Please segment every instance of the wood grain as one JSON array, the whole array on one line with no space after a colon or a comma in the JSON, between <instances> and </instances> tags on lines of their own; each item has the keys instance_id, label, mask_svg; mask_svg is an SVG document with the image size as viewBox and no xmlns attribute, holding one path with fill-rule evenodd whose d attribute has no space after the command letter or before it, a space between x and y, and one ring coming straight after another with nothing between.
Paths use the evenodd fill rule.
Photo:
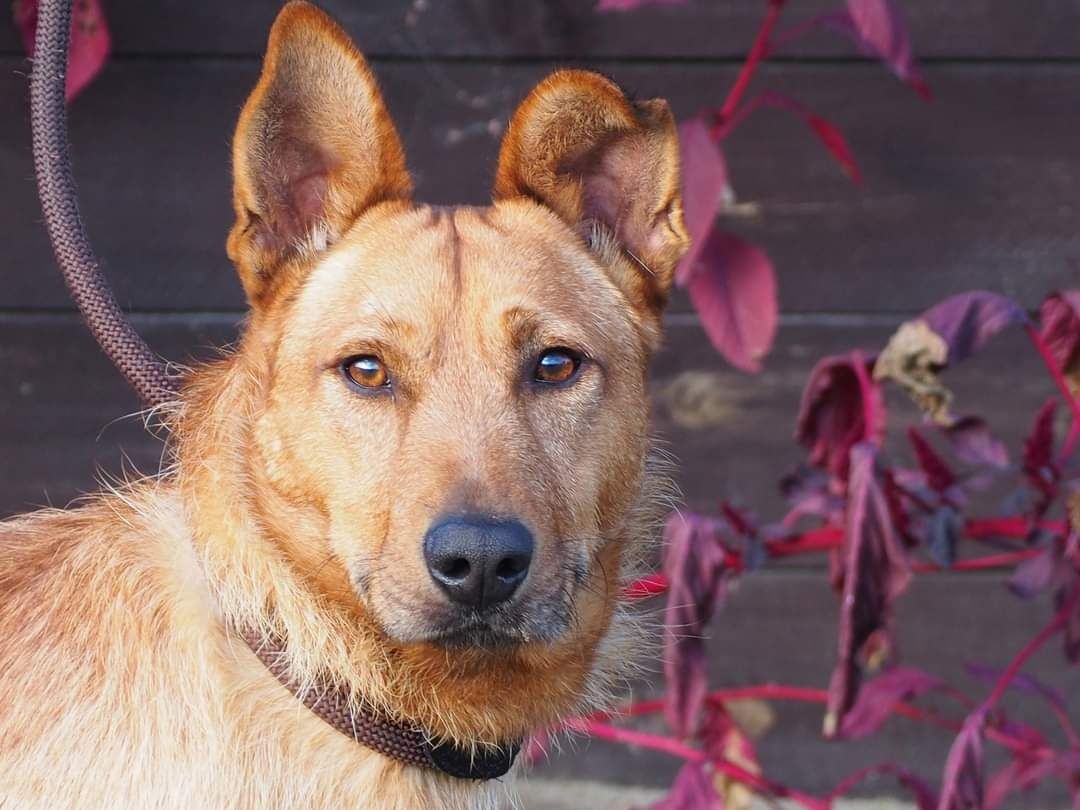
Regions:
<instances>
[{"instance_id":1,"label":"wood grain","mask_svg":"<svg viewBox=\"0 0 1080 810\"><path fill-rule=\"evenodd\" d=\"M762 17L763 2L719 2L688 0L684 4L643 8L628 14L594 14L597 0L548 0L542 3L513 3L497 0L324 0L319 4L337 18L364 49L375 54L401 57L432 56L460 58L644 58L739 58L746 52ZM1037 12L1017 0L904 0L903 5L917 54L927 58L1077 58L1080 48L1075 32L1080 24L1080 4L1075 0L1040 0ZM267 0L235 0L228 2L169 0L110 0L105 6L116 53L146 55L174 54L207 56L261 54L278 3ZM844 36L823 32L794 44L785 54L797 56L848 56L854 51ZM843 0L802 0L790 4L784 19L786 26L843 8ZM21 52L12 24L0 19L0 52Z\"/></svg>"},{"instance_id":2,"label":"wood grain","mask_svg":"<svg viewBox=\"0 0 1080 810\"><path fill-rule=\"evenodd\" d=\"M768 71L759 84L798 96L844 129L866 176L864 188L853 186L802 124L780 112L764 111L730 139L727 152L739 205L724 224L765 247L776 264L785 312L913 312L957 291L981 287L1007 292L1031 307L1049 290L1075 283L1080 256L1075 194L1080 178L1073 133L1080 131L1080 106L1063 102L1080 96L1080 68L1057 66L1010 68L982 65L937 67L927 72L938 98L926 106L883 72L872 66L784 66ZM228 145L236 113L256 74L254 61L118 61L73 105L71 133L83 208L90 234L124 304L143 310L234 309L242 305L240 288L224 255L223 240L230 223ZM499 133L516 101L551 65L453 65L383 64L377 68L407 145L420 199L441 203L487 201ZM8 179L0 193L6 260L0 264L0 308L68 308L68 299L52 266L32 183L24 81L10 72L0 80L0 175ZM692 64L623 65L598 63L640 96L667 95L680 115L691 115L730 84L734 68Z\"/></svg>"}]
</instances>

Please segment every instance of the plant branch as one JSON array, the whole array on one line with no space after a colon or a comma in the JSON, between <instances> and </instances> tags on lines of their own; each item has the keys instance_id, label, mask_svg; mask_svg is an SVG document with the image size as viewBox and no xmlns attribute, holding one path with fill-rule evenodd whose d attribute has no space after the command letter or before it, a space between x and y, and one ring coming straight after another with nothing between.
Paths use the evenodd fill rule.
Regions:
<instances>
[{"instance_id":1,"label":"plant branch","mask_svg":"<svg viewBox=\"0 0 1080 810\"><path fill-rule=\"evenodd\" d=\"M1032 656L1051 638L1065 626L1072 612L1080 601L1080 585L1074 587L1072 592L1055 614L1052 620L1017 653L998 679L993 690L984 703L983 710L990 710L998 702L1018 673Z\"/></svg>"},{"instance_id":2,"label":"plant branch","mask_svg":"<svg viewBox=\"0 0 1080 810\"><path fill-rule=\"evenodd\" d=\"M663 752L691 762L708 763L717 771L749 787L755 791L768 794L777 798L788 798L811 810L828 810L828 802L773 781L725 759L711 759L703 752L668 737L625 729L595 720L573 720L568 723L568 727L598 739L637 746Z\"/></svg>"},{"instance_id":3,"label":"plant branch","mask_svg":"<svg viewBox=\"0 0 1080 810\"><path fill-rule=\"evenodd\" d=\"M733 116L748 88L760 63L767 58L771 51L770 37L778 22L785 0L769 0L768 9L745 61L723 104L717 114L711 133L714 140L719 141L725 131L725 124Z\"/></svg>"},{"instance_id":4,"label":"plant branch","mask_svg":"<svg viewBox=\"0 0 1080 810\"><path fill-rule=\"evenodd\" d=\"M1060 460L1062 464L1070 457L1080 436L1080 398L1074 396L1062 371L1059 367L1049 347L1033 324L1027 322L1025 329L1064 398L1070 410L1072 417L1072 423L1061 451Z\"/></svg>"}]
</instances>

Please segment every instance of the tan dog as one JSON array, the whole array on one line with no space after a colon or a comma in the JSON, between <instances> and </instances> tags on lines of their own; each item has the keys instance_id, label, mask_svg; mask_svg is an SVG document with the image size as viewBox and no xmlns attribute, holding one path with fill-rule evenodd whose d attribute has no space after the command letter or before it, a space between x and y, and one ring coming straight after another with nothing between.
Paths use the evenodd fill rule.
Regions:
<instances>
[{"instance_id":1,"label":"tan dog","mask_svg":"<svg viewBox=\"0 0 1080 810\"><path fill-rule=\"evenodd\" d=\"M172 423L174 465L168 474L92 498L77 509L40 511L0 525L0 808L483 808L503 801L504 783L464 780L394 761L338 733L280 685L235 632L239 626L284 639L287 673L300 685L333 682L358 705L372 706L471 751L505 743L594 704L626 657L626 628L618 604L628 565L651 515L646 367L660 339L660 311L687 238L682 221L676 132L664 101L630 103L610 81L587 72L557 72L539 85L516 112L501 149L492 207L441 209L413 204L401 146L365 60L343 32L314 6L291 2L273 26L261 78L241 114L234 149L236 223L227 241L252 307L238 350L190 375Z\"/></svg>"}]
</instances>

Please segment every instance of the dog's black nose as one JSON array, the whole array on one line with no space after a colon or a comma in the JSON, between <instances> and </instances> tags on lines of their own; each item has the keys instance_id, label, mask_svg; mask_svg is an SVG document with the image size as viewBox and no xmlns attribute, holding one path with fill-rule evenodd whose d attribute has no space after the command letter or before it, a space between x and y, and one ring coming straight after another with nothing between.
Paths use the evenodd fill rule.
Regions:
<instances>
[{"instance_id":1,"label":"dog's black nose","mask_svg":"<svg viewBox=\"0 0 1080 810\"><path fill-rule=\"evenodd\" d=\"M431 576L453 602L480 610L503 602L510 598L527 576L533 553L534 541L530 531L517 520L501 521L469 516L454 516L442 520L429 529L424 542L425 559Z\"/></svg>"}]
</instances>

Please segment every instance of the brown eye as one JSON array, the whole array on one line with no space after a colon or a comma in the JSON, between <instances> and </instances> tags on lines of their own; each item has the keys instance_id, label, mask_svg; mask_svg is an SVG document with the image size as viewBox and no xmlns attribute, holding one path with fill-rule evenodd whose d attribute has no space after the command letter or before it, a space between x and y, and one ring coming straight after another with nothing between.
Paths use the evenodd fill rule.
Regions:
<instances>
[{"instance_id":1,"label":"brown eye","mask_svg":"<svg viewBox=\"0 0 1080 810\"><path fill-rule=\"evenodd\" d=\"M576 374L581 364L581 356L566 348L554 348L546 351L539 357L534 373L534 379L539 382L554 384L564 383L572 379Z\"/></svg>"},{"instance_id":2,"label":"brown eye","mask_svg":"<svg viewBox=\"0 0 1080 810\"><path fill-rule=\"evenodd\" d=\"M389 375L385 365L376 357L369 354L348 359L343 365L343 369L350 382L365 389L380 389L389 385Z\"/></svg>"}]
</instances>

